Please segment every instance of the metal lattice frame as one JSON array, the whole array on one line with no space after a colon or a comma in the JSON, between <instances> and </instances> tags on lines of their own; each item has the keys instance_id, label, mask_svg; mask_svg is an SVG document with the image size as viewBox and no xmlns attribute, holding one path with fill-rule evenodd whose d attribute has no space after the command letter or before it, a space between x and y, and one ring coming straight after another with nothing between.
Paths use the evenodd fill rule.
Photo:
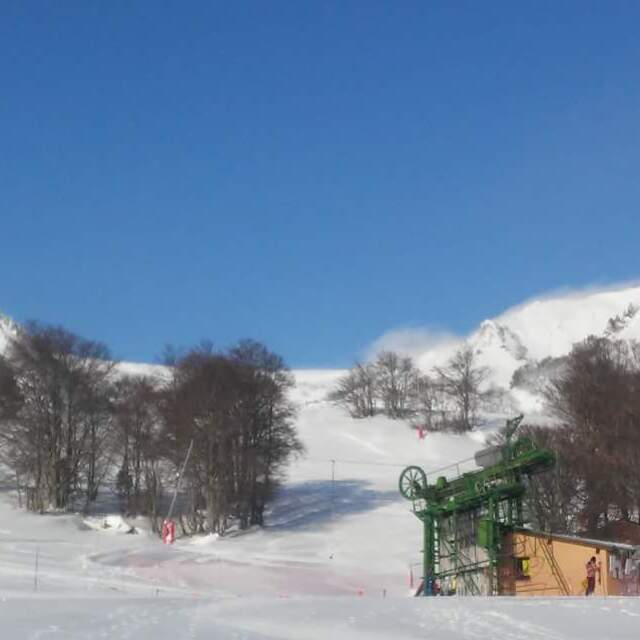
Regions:
<instances>
[{"instance_id":1,"label":"metal lattice frame","mask_svg":"<svg viewBox=\"0 0 640 640\"><path fill-rule=\"evenodd\" d=\"M426 474L420 467L410 466L403 471L399 480L399 490L405 498L412 501L414 514L423 522L423 595L432 595L437 580L441 586L455 579L455 591L470 594L496 595L500 589L498 566L503 535L505 531L525 524L523 497L526 491L525 478L553 467L555 463L555 456L551 451L538 449L531 440L522 437L512 443L512 437L523 418L519 416L507 422L505 445L485 450L497 460L479 470L464 474L450 481L441 475L432 486L428 484Z\"/></svg>"}]
</instances>

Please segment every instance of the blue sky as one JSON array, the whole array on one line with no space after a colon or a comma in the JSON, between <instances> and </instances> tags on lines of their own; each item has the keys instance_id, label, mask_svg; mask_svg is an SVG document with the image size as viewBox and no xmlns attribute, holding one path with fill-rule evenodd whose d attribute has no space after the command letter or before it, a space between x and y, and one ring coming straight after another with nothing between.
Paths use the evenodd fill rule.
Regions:
<instances>
[{"instance_id":1,"label":"blue sky","mask_svg":"<svg viewBox=\"0 0 640 640\"><path fill-rule=\"evenodd\" d=\"M639 277L640 201L640 2L319 1L315 2L90 2L73 2L0 3L0 309L17 320L41 319L106 342L119 359L153 361L167 342L188 347L205 337L224 347L245 336L262 340L296 366L346 366L382 333L402 327L429 327L463 333L515 303L552 289L610 283Z\"/></svg>"}]
</instances>

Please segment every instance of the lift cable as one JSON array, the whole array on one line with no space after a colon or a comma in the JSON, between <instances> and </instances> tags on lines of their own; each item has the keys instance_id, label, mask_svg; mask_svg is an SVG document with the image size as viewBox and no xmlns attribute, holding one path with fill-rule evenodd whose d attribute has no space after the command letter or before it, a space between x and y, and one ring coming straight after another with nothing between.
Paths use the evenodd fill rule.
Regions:
<instances>
[{"instance_id":1,"label":"lift cable","mask_svg":"<svg viewBox=\"0 0 640 640\"><path fill-rule=\"evenodd\" d=\"M388 463L358 460L349 460L333 458L323 459L325 458L305 458L304 460L315 462L349 464L381 467L404 468L411 465L407 463ZM474 456L454 462L442 467L437 468L424 472L428 476L442 472L460 465L474 460Z\"/></svg>"}]
</instances>

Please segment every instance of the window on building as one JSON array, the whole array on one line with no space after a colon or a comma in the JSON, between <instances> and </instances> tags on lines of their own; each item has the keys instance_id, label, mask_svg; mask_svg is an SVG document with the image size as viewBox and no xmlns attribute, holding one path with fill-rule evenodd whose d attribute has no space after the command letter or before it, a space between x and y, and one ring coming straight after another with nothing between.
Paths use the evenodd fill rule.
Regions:
<instances>
[{"instance_id":1,"label":"window on building","mask_svg":"<svg viewBox=\"0 0 640 640\"><path fill-rule=\"evenodd\" d=\"M515 557L514 560L514 568L515 578L518 580L525 580L530 578L530 561L529 557Z\"/></svg>"}]
</instances>

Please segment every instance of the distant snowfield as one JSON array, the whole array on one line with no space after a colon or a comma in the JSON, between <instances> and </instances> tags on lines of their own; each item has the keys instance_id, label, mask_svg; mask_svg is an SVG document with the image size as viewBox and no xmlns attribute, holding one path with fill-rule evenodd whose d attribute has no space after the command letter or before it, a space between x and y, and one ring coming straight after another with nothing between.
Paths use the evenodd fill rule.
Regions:
<instances>
[{"instance_id":1,"label":"distant snowfield","mask_svg":"<svg viewBox=\"0 0 640 640\"><path fill-rule=\"evenodd\" d=\"M326 401L326 394L342 371L298 371L292 398L300 408L296 426L308 452L289 467L288 479L267 514L267 526L238 535L179 539L173 547L164 546L138 522L139 535L127 535L128 525L114 514L85 519L78 515L34 516L16 508L11 477L0 480L0 628L11 640L61 638L245 639L250 640L301 639L411 639L416 638L541 640L639 638L640 599L555 598L412 598L409 584L410 566L418 578L422 528L398 490L398 476L406 465L417 464L433 475L452 475L473 467L472 455L507 415L492 415L485 428L466 435L428 434L423 441L406 424L381 417L357 421ZM572 342L604 331L609 318L622 313L630 303L640 305L640 288L528 303L484 324L469 339L486 363L496 365L496 383L503 385L525 360L569 352ZM167 375L163 367L122 363L118 370L135 375ZM454 346L449 344L417 359L426 368L447 358ZM621 337L640 337L640 315L628 318L620 329ZM539 409L539 399L520 389L513 398L520 407Z\"/></svg>"}]
</instances>

